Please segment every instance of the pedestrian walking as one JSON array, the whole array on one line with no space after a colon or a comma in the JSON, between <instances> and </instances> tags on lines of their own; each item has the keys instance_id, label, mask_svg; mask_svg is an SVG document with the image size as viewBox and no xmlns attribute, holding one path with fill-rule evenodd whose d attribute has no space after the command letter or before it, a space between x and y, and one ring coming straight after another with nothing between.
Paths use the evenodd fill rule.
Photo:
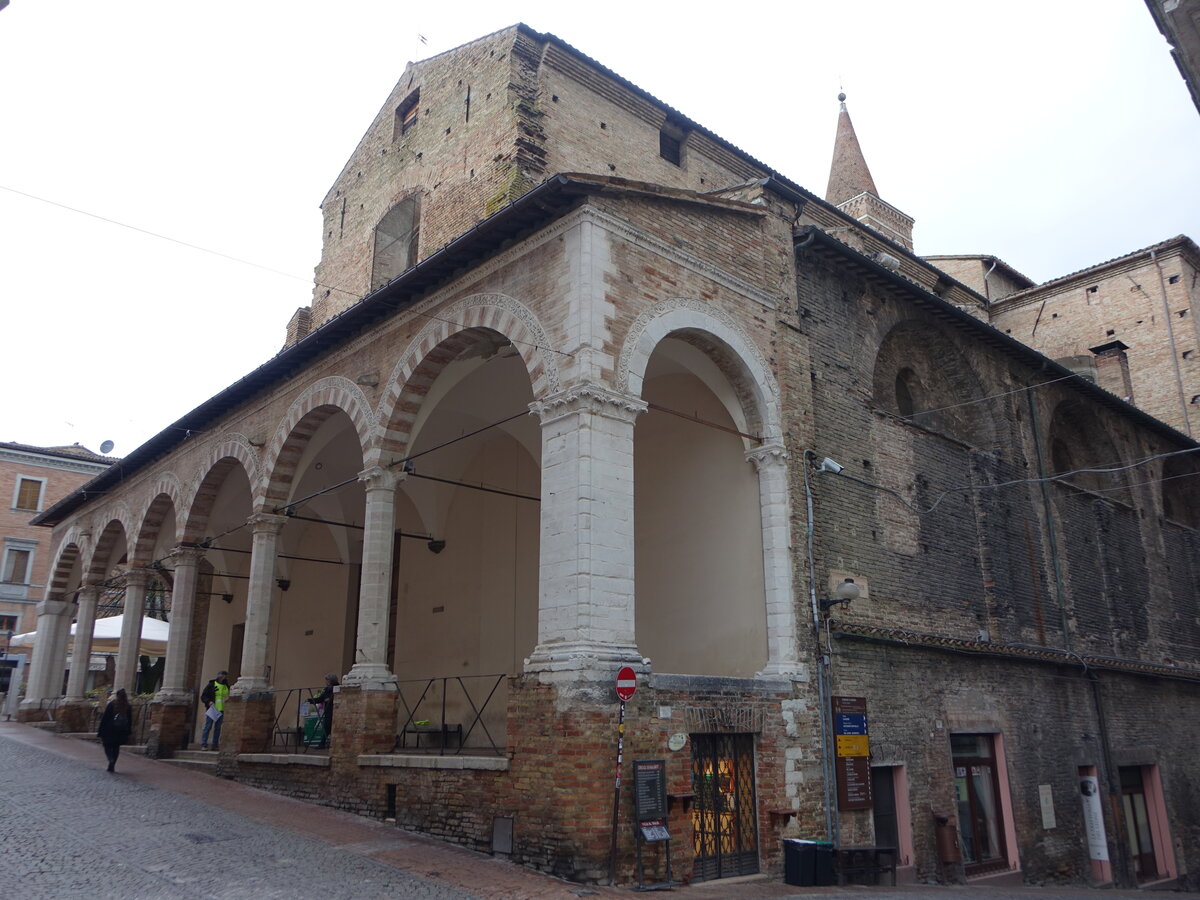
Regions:
<instances>
[{"instance_id":1,"label":"pedestrian walking","mask_svg":"<svg viewBox=\"0 0 1200 900\"><path fill-rule=\"evenodd\" d=\"M103 746L108 762L107 771L111 773L115 772L115 765L122 745L128 741L132 728L132 708L124 689L119 689L114 698L107 704L100 721L97 734Z\"/></svg>"},{"instance_id":2,"label":"pedestrian walking","mask_svg":"<svg viewBox=\"0 0 1200 900\"><path fill-rule=\"evenodd\" d=\"M322 749L328 746L331 732L333 712L334 694L334 688L340 683L335 673L330 673L325 676L325 685L321 694L314 698L310 702L319 706L322 713L323 734L317 749Z\"/></svg>"},{"instance_id":3,"label":"pedestrian walking","mask_svg":"<svg viewBox=\"0 0 1200 900\"><path fill-rule=\"evenodd\" d=\"M212 734L212 750L219 750L220 735L226 699L229 695L228 674L225 670L221 670L210 680L201 693L201 700L205 706L205 721L202 732L201 743L201 750L208 750L210 731Z\"/></svg>"}]
</instances>

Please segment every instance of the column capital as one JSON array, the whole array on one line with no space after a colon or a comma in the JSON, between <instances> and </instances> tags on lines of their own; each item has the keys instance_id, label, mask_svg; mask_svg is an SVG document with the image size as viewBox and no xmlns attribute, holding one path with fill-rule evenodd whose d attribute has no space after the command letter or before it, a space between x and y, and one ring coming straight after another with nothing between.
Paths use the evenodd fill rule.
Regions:
<instances>
[{"instance_id":1,"label":"column capital","mask_svg":"<svg viewBox=\"0 0 1200 900\"><path fill-rule=\"evenodd\" d=\"M85 600L94 603L98 600L100 589L99 585L94 583L84 583L75 592L76 598L76 602L82 604Z\"/></svg>"},{"instance_id":2,"label":"column capital","mask_svg":"<svg viewBox=\"0 0 1200 900\"><path fill-rule=\"evenodd\" d=\"M745 457L749 462L753 463L756 469L761 472L765 469L785 466L788 456L787 450L781 441L765 441L762 445L745 452Z\"/></svg>"},{"instance_id":3,"label":"column capital","mask_svg":"<svg viewBox=\"0 0 1200 900\"><path fill-rule=\"evenodd\" d=\"M151 572L142 568L134 568L126 571L124 576L126 588L147 588L152 576Z\"/></svg>"},{"instance_id":4,"label":"column capital","mask_svg":"<svg viewBox=\"0 0 1200 900\"><path fill-rule=\"evenodd\" d=\"M197 566L204 558L206 552L205 548L189 544L181 544L172 549L169 554L176 567L183 566Z\"/></svg>"},{"instance_id":5,"label":"column capital","mask_svg":"<svg viewBox=\"0 0 1200 900\"><path fill-rule=\"evenodd\" d=\"M60 616L72 611L74 605L71 601L65 600L55 600L47 599L37 603L37 613L39 617L45 615L53 615Z\"/></svg>"},{"instance_id":6,"label":"column capital","mask_svg":"<svg viewBox=\"0 0 1200 900\"><path fill-rule=\"evenodd\" d=\"M406 472L402 469L377 465L366 468L358 474L358 480L364 484L366 492L381 490L390 491L395 491L398 486L406 477Z\"/></svg>"},{"instance_id":7,"label":"column capital","mask_svg":"<svg viewBox=\"0 0 1200 900\"><path fill-rule=\"evenodd\" d=\"M568 416L583 413L603 416L631 424L648 408L647 403L640 398L630 394L619 392L592 382L582 382L530 404L530 412L539 417L544 426Z\"/></svg>"},{"instance_id":8,"label":"column capital","mask_svg":"<svg viewBox=\"0 0 1200 900\"><path fill-rule=\"evenodd\" d=\"M269 513L254 513L247 518L247 523L251 528L252 534L271 533L278 535L288 521L288 517Z\"/></svg>"}]
</instances>

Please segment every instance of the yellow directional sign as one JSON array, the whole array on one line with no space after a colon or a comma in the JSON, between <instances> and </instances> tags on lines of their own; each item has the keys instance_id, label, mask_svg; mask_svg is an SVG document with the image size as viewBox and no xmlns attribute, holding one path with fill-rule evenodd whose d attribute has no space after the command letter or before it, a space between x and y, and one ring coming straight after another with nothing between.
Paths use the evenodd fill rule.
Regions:
<instances>
[{"instance_id":1,"label":"yellow directional sign","mask_svg":"<svg viewBox=\"0 0 1200 900\"><path fill-rule=\"evenodd\" d=\"M836 756L841 757L864 757L869 756L869 739L867 735L836 735Z\"/></svg>"}]
</instances>

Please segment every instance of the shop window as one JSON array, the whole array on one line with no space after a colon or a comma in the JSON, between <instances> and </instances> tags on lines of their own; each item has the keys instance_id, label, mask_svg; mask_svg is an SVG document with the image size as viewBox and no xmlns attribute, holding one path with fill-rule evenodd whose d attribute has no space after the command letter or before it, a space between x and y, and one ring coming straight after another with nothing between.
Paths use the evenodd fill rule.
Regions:
<instances>
[{"instance_id":1,"label":"shop window","mask_svg":"<svg viewBox=\"0 0 1200 900\"><path fill-rule=\"evenodd\" d=\"M14 495L13 507L18 510L37 511L41 510L45 483L45 479L20 476L17 479L16 489Z\"/></svg>"},{"instance_id":2,"label":"shop window","mask_svg":"<svg viewBox=\"0 0 1200 900\"><path fill-rule=\"evenodd\" d=\"M1006 827L1007 799L1001 791L1001 764L993 734L954 734L951 738L959 835L965 869L967 876L984 874L1010 869Z\"/></svg>"},{"instance_id":3,"label":"shop window","mask_svg":"<svg viewBox=\"0 0 1200 900\"><path fill-rule=\"evenodd\" d=\"M698 881L757 873L759 867L754 774L753 734L693 734L691 738L692 750L692 783L696 798L693 808L694 879Z\"/></svg>"}]
</instances>

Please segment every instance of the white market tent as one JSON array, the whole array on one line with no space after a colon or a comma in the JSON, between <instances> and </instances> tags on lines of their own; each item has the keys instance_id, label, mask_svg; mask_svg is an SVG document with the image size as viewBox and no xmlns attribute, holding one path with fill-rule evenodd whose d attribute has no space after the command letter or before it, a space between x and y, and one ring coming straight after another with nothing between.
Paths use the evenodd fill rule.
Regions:
<instances>
[{"instance_id":1,"label":"white market tent","mask_svg":"<svg viewBox=\"0 0 1200 900\"><path fill-rule=\"evenodd\" d=\"M143 618L138 654L152 657L166 657L169 626L167 622L151 618ZM93 632L92 654L118 653L123 615L118 615L96 620ZM33 647L36 637L36 631L13 636L10 642L11 647ZM73 641L77 625L72 623L68 644L73 647Z\"/></svg>"}]
</instances>

